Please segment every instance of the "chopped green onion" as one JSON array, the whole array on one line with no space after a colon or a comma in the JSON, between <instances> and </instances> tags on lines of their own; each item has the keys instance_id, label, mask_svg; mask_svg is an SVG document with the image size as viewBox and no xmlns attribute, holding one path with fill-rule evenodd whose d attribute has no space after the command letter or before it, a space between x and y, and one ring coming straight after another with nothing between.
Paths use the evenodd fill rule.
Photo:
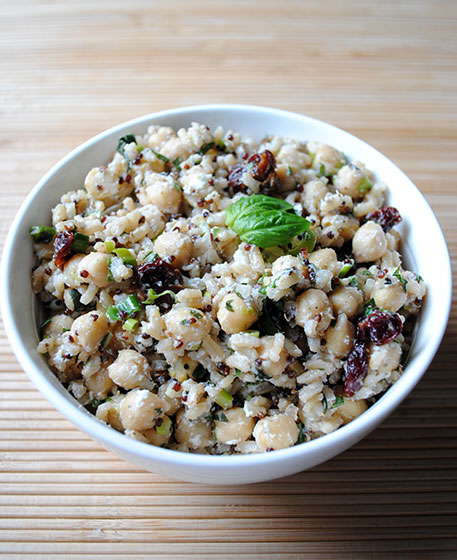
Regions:
<instances>
[{"instance_id":1,"label":"chopped green onion","mask_svg":"<svg viewBox=\"0 0 457 560\"><path fill-rule=\"evenodd\" d=\"M165 295L171 295L175 301L176 297L175 293L170 290L166 290L160 293L156 293L154 289L150 288L149 287L147 295L147 299L143 302L145 304L143 305L148 305L153 304L156 299Z\"/></svg>"},{"instance_id":2,"label":"chopped green onion","mask_svg":"<svg viewBox=\"0 0 457 560\"><path fill-rule=\"evenodd\" d=\"M123 260L124 264L129 265L135 267L137 266L137 262L135 258L129 250L125 248L117 248L119 249L114 249L113 252Z\"/></svg>"},{"instance_id":3,"label":"chopped green onion","mask_svg":"<svg viewBox=\"0 0 457 560\"><path fill-rule=\"evenodd\" d=\"M234 312L233 306L232 303L233 300L228 300L225 305L228 311L233 312Z\"/></svg>"},{"instance_id":4,"label":"chopped green onion","mask_svg":"<svg viewBox=\"0 0 457 560\"><path fill-rule=\"evenodd\" d=\"M218 421L227 423L229 421L226 415L222 412L220 413L215 415L215 420Z\"/></svg>"},{"instance_id":5,"label":"chopped green onion","mask_svg":"<svg viewBox=\"0 0 457 560\"><path fill-rule=\"evenodd\" d=\"M354 259L350 259L350 262L343 264L343 266L341 269L339 274L339 278L344 278L350 270L351 270L355 263Z\"/></svg>"},{"instance_id":6,"label":"chopped green onion","mask_svg":"<svg viewBox=\"0 0 457 560\"><path fill-rule=\"evenodd\" d=\"M44 331L43 330L48 324L50 324L52 319L50 318L46 319L40 326L40 331Z\"/></svg>"},{"instance_id":7,"label":"chopped green onion","mask_svg":"<svg viewBox=\"0 0 457 560\"><path fill-rule=\"evenodd\" d=\"M214 142L210 142L208 143L203 145L200 150L199 153L202 155L206 154L210 149L214 147Z\"/></svg>"},{"instance_id":8,"label":"chopped green onion","mask_svg":"<svg viewBox=\"0 0 457 560\"><path fill-rule=\"evenodd\" d=\"M165 156L164 155L154 151L153 149L152 151L157 158L158 159L166 163L169 162L169 158Z\"/></svg>"},{"instance_id":9,"label":"chopped green onion","mask_svg":"<svg viewBox=\"0 0 457 560\"><path fill-rule=\"evenodd\" d=\"M105 243L105 247L108 252L111 253L114 251L115 247L115 242L111 240L106 240Z\"/></svg>"},{"instance_id":10,"label":"chopped green onion","mask_svg":"<svg viewBox=\"0 0 457 560\"><path fill-rule=\"evenodd\" d=\"M223 408L227 408L231 405L233 400L233 396L224 389L222 389L215 399L215 402Z\"/></svg>"},{"instance_id":11,"label":"chopped green onion","mask_svg":"<svg viewBox=\"0 0 457 560\"><path fill-rule=\"evenodd\" d=\"M73 304L74 311L88 310L89 308L93 307L93 304L89 304L87 305L83 304L80 302L81 296L80 292L76 289L69 289L69 294L72 300Z\"/></svg>"},{"instance_id":12,"label":"chopped green onion","mask_svg":"<svg viewBox=\"0 0 457 560\"><path fill-rule=\"evenodd\" d=\"M349 279L348 286L359 288L360 288L360 283L358 278L356 278L358 277L354 275L348 278L348 281Z\"/></svg>"},{"instance_id":13,"label":"chopped green onion","mask_svg":"<svg viewBox=\"0 0 457 560\"><path fill-rule=\"evenodd\" d=\"M106 312L107 317L112 321L116 321L126 317L131 317L137 312L141 311L141 306L135 295L131 294L125 298L117 304L110 307L108 309Z\"/></svg>"},{"instance_id":14,"label":"chopped green onion","mask_svg":"<svg viewBox=\"0 0 457 560\"><path fill-rule=\"evenodd\" d=\"M407 291L407 280L401 275L400 271L400 267L398 267L393 274L394 277L398 278L402 285L403 289L406 294Z\"/></svg>"},{"instance_id":15,"label":"chopped green onion","mask_svg":"<svg viewBox=\"0 0 457 560\"><path fill-rule=\"evenodd\" d=\"M172 429L172 422L170 418L167 417L162 419L162 423L158 426L154 427L159 435L163 435L166 436L170 434Z\"/></svg>"},{"instance_id":16,"label":"chopped green onion","mask_svg":"<svg viewBox=\"0 0 457 560\"><path fill-rule=\"evenodd\" d=\"M149 251L151 252L147 253L143 260L143 263L148 263L153 261L154 260L158 257L158 254L156 252L152 251Z\"/></svg>"},{"instance_id":17,"label":"chopped green onion","mask_svg":"<svg viewBox=\"0 0 457 560\"><path fill-rule=\"evenodd\" d=\"M39 226L35 225L30 227L29 233L35 243L48 243L52 241L57 231L53 227L43 226Z\"/></svg>"},{"instance_id":18,"label":"chopped green onion","mask_svg":"<svg viewBox=\"0 0 457 560\"><path fill-rule=\"evenodd\" d=\"M78 232L77 231L74 235L71 248L74 253L84 253L87 251L89 244L89 236L86 235Z\"/></svg>"},{"instance_id":19,"label":"chopped green onion","mask_svg":"<svg viewBox=\"0 0 457 560\"><path fill-rule=\"evenodd\" d=\"M246 330L245 333L252 336L259 338L260 336L260 332L257 330Z\"/></svg>"},{"instance_id":20,"label":"chopped green onion","mask_svg":"<svg viewBox=\"0 0 457 560\"><path fill-rule=\"evenodd\" d=\"M344 404L344 397L342 396L337 396L334 403L331 408L336 408Z\"/></svg>"},{"instance_id":21,"label":"chopped green onion","mask_svg":"<svg viewBox=\"0 0 457 560\"><path fill-rule=\"evenodd\" d=\"M289 164L288 167L288 174L289 176L293 175L293 171L291 166Z\"/></svg>"},{"instance_id":22,"label":"chopped green onion","mask_svg":"<svg viewBox=\"0 0 457 560\"><path fill-rule=\"evenodd\" d=\"M368 179L367 177L363 177L359 184L357 188L358 190L361 194L365 194L372 189L373 185L372 184Z\"/></svg>"},{"instance_id":23,"label":"chopped green onion","mask_svg":"<svg viewBox=\"0 0 457 560\"><path fill-rule=\"evenodd\" d=\"M131 332L135 331L137 328L139 324L139 322L138 320L133 318L130 318L126 320L123 325L123 329L128 331Z\"/></svg>"},{"instance_id":24,"label":"chopped green onion","mask_svg":"<svg viewBox=\"0 0 457 560\"><path fill-rule=\"evenodd\" d=\"M360 274L364 276L373 277L374 275L367 269L368 270L361 271L361 273Z\"/></svg>"},{"instance_id":25,"label":"chopped green onion","mask_svg":"<svg viewBox=\"0 0 457 560\"><path fill-rule=\"evenodd\" d=\"M172 162L175 167L180 171L181 171L181 161L179 157L176 157Z\"/></svg>"}]
</instances>

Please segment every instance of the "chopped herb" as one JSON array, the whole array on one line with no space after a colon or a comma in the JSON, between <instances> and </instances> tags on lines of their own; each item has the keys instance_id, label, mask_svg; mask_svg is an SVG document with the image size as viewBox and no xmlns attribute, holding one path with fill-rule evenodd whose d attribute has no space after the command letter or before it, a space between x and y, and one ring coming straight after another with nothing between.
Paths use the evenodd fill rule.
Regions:
<instances>
[{"instance_id":1,"label":"chopped herb","mask_svg":"<svg viewBox=\"0 0 457 560\"><path fill-rule=\"evenodd\" d=\"M112 338L112 334L108 332L103 338L100 343L99 346L99 351L104 351L108 346Z\"/></svg>"},{"instance_id":2,"label":"chopped herb","mask_svg":"<svg viewBox=\"0 0 457 560\"><path fill-rule=\"evenodd\" d=\"M339 278L344 278L353 267L355 263L354 259L350 259L350 262L343 264L343 265L339 273Z\"/></svg>"},{"instance_id":3,"label":"chopped herb","mask_svg":"<svg viewBox=\"0 0 457 560\"><path fill-rule=\"evenodd\" d=\"M349 279L348 286L359 288L360 288L360 283L358 278L356 278L358 277L354 275L348 278L348 281Z\"/></svg>"},{"instance_id":4,"label":"chopped herb","mask_svg":"<svg viewBox=\"0 0 457 560\"><path fill-rule=\"evenodd\" d=\"M327 400L325 395L326 394L322 393L322 404L324 415L327 412L328 406Z\"/></svg>"},{"instance_id":5,"label":"chopped herb","mask_svg":"<svg viewBox=\"0 0 457 560\"><path fill-rule=\"evenodd\" d=\"M238 377L244 373L240 370L236 368L235 369L235 374L234 372L233 377Z\"/></svg>"},{"instance_id":6,"label":"chopped herb","mask_svg":"<svg viewBox=\"0 0 457 560\"><path fill-rule=\"evenodd\" d=\"M216 413L215 417L214 417L216 421L219 421L227 423L229 421L226 415L222 412L221 412L217 414Z\"/></svg>"},{"instance_id":7,"label":"chopped herb","mask_svg":"<svg viewBox=\"0 0 457 560\"><path fill-rule=\"evenodd\" d=\"M318 177L321 177L326 175L326 171L325 166L323 163L321 163L316 173Z\"/></svg>"},{"instance_id":8,"label":"chopped herb","mask_svg":"<svg viewBox=\"0 0 457 560\"><path fill-rule=\"evenodd\" d=\"M169 158L160 153L156 152L153 149L152 151L157 158L158 159L166 163L169 162Z\"/></svg>"},{"instance_id":9,"label":"chopped herb","mask_svg":"<svg viewBox=\"0 0 457 560\"><path fill-rule=\"evenodd\" d=\"M368 270L361 271L360 274L364 276L373 277L374 275L367 269Z\"/></svg>"},{"instance_id":10,"label":"chopped herb","mask_svg":"<svg viewBox=\"0 0 457 560\"><path fill-rule=\"evenodd\" d=\"M127 171L129 171L131 167L131 163L128 157L125 152L125 149L126 145L136 142L135 137L133 134L128 134L118 139L120 140L118 142L117 151L125 158L127 165Z\"/></svg>"},{"instance_id":11,"label":"chopped herb","mask_svg":"<svg viewBox=\"0 0 457 560\"><path fill-rule=\"evenodd\" d=\"M89 244L89 236L86 235L75 231L72 243L71 248L74 253L84 253L87 251Z\"/></svg>"},{"instance_id":12,"label":"chopped herb","mask_svg":"<svg viewBox=\"0 0 457 560\"><path fill-rule=\"evenodd\" d=\"M337 396L334 403L331 408L336 408L344 404L344 397L342 396Z\"/></svg>"},{"instance_id":13,"label":"chopped herb","mask_svg":"<svg viewBox=\"0 0 457 560\"><path fill-rule=\"evenodd\" d=\"M178 157L176 157L172 162L175 167L180 171L181 171L181 159Z\"/></svg>"},{"instance_id":14,"label":"chopped herb","mask_svg":"<svg viewBox=\"0 0 457 560\"><path fill-rule=\"evenodd\" d=\"M367 316L371 314L374 310L378 308L373 298L372 298L365 304L364 316Z\"/></svg>"},{"instance_id":15,"label":"chopped herb","mask_svg":"<svg viewBox=\"0 0 457 560\"><path fill-rule=\"evenodd\" d=\"M228 300L226 303L226 307L230 312L234 312L233 306L232 303L233 300Z\"/></svg>"},{"instance_id":16,"label":"chopped herb","mask_svg":"<svg viewBox=\"0 0 457 560\"><path fill-rule=\"evenodd\" d=\"M223 152L226 152L227 148L226 145L223 140L220 140L217 145L217 149Z\"/></svg>"},{"instance_id":17,"label":"chopped herb","mask_svg":"<svg viewBox=\"0 0 457 560\"><path fill-rule=\"evenodd\" d=\"M105 401L94 398L91 402L91 406L95 409L96 409Z\"/></svg>"},{"instance_id":18,"label":"chopped herb","mask_svg":"<svg viewBox=\"0 0 457 560\"><path fill-rule=\"evenodd\" d=\"M163 410L160 408L155 408L155 412L159 415L162 414Z\"/></svg>"},{"instance_id":19,"label":"chopped herb","mask_svg":"<svg viewBox=\"0 0 457 560\"><path fill-rule=\"evenodd\" d=\"M197 319L201 319L203 316L202 314L192 309L189 311L191 315Z\"/></svg>"},{"instance_id":20,"label":"chopped herb","mask_svg":"<svg viewBox=\"0 0 457 560\"><path fill-rule=\"evenodd\" d=\"M400 271L400 267L398 267L393 274L401 283L404 291L406 294L407 290L407 280L401 275Z\"/></svg>"},{"instance_id":21,"label":"chopped herb","mask_svg":"<svg viewBox=\"0 0 457 560\"><path fill-rule=\"evenodd\" d=\"M416 281L419 282L419 283L424 281L423 277L419 274L415 273Z\"/></svg>"},{"instance_id":22,"label":"chopped herb","mask_svg":"<svg viewBox=\"0 0 457 560\"><path fill-rule=\"evenodd\" d=\"M199 152L201 155L205 155L210 149L214 147L215 143L214 142L211 142L204 144L201 148Z\"/></svg>"},{"instance_id":23,"label":"chopped herb","mask_svg":"<svg viewBox=\"0 0 457 560\"><path fill-rule=\"evenodd\" d=\"M202 343L200 342L197 343L192 345L187 348L188 351L196 351L200 348Z\"/></svg>"},{"instance_id":24,"label":"chopped herb","mask_svg":"<svg viewBox=\"0 0 457 560\"><path fill-rule=\"evenodd\" d=\"M179 184L178 183L174 183L173 187L177 192L181 192L182 190Z\"/></svg>"},{"instance_id":25,"label":"chopped herb","mask_svg":"<svg viewBox=\"0 0 457 560\"><path fill-rule=\"evenodd\" d=\"M68 293L69 293L71 299L73 304L74 311L90 310L90 309L94 308L94 304L90 304L86 305L80 302L82 296L80 293L77 289L70 289Z\"/></svg>"},{"instance_id":26,"label":"chopped herb","mask_svg":"<svg viewBox=\"0 0 457 560\"><path fill-rule=\"evenodd\" d=\"M35 225L30 227L29 233L34 242L39 243L50 243L54 238L56 231L53 227L43 226L39 226Z\"/></svg>"},{"instance_id":27,"label":"chopped herb","mask_svg":"<svg viewBox=\"0 0 457 560\"><path fill-rule=\"evenodd\" d=\"M64 332L69 332L70 330L70 329L63 327L62 330L62 334L66 333Z\"/></svg>"},{"instance_id":28,"label":"chopped herb","mask_svg":"<svg viewBox=\"0 0 457 560\"><path fill-rule=\"evenodd\" d=\"M121 247L121 248L114 249L113 252L115 254L122 259L125 265L130 265L128 266L136 267L137 265L137 261L130 251L126 248Z\"/></svg>"},{"instance_id":29,"label":"chopped herb","mask_svg":"<svg viewBox=\"0 0 457 560\"><path fill-rule=\"evenodd\" d=\"M304 427L302 423L300 422L297 423L298 431L298 438L296 444L300 444L304 442L305 441L304 432Z\"/></svg>"},{"instance_id":30,"label":"chopped herb","mask_svg":"<svg viewBox=\"0 0 457 560\"><path fill-rule=\"evenodd\" d=\"M222 389L215 399L215 402L224 409L229 407L232 403L233 399L233 396L224 389Z\"/></svg>"},{"instance_id":31,"label":"chopped herb","mask_svg":"<svg viewBox=\"0 0 457 560\"><path fill-rule=\"evenodd\" d=\"M107 261L107 270L108 268L107 277L107 281L110 282L114 282L114 278L110 266L111 268L111 257L109 257Z\"/></svg>"},{"instance_id":32,"label":"chopped herb","mask_svg":"<svg viewBox=\"0 0 457 560\"><path fill-rule=\"evenodd\" d=\"M158 254L156 252L152 251L149 251L151 252L147 253L143 260L143 263L148 263L153 261L154 260L158 257Z\"/></svg>"},{"instance_id":33,"label":"chopped herb","mask_svg":"<svg viewBox=\"0 0 457 560\"><path fill-rule=\"evenodd\" d=\"M368 179L368 178L364 176L360 182L357 188L359 192L363 195L365 194L372 189L373 185L372 184Z\"/></svg>"},{"instance_id":34,"label":"chopped herb","mask_svg":"<svg viewBox=\"0 0 457 560\"><path fill-rule=\"evenodd\" d=\"M289 164L288 167L288 174L289 176L293 175L293 171L291 166Z\"/></svg>"},{"instance_id":35,"label":"chopped herb","mask_svg":"<svg viewBox=\"0 0 457 560\"><path fill-rule=\"evenodd\" d=\"M257 330L246 330L245 333L251 336L253 336L259 338L260 336L260 332Z\"/></svg>"},{"instance_id":36,"label":"chopped herb","mask_svg":"<svg viewBox=\"0 0 457 560\"><path fill-rule=\"evenodd\" d=\"M49 324L50 324L52 319L50 318L46 319L40 326L40 331L42 332L45 327Z\"/></svg>"}]
</instances>

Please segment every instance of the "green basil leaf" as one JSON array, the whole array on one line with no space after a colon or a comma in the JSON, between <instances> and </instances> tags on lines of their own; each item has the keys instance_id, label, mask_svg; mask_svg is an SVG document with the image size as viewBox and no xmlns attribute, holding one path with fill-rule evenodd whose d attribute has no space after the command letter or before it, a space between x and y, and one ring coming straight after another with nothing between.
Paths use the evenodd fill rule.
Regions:
<instances>
[{"instance_id":1,"label":"green basil leaf","mask_svg":"<svg viewBox=\"0 0 457 560\"><path fill-rule=\"evenodd\" d=\"M227 226L232 227L236 219L240 219L246 214L253 212L262 212L268 210L272 210L293 211L293 206L283 200L263 195L254 194L247 197L240 198L229 207L226 211L226 222Z\"/></svg>"}]
</instances>

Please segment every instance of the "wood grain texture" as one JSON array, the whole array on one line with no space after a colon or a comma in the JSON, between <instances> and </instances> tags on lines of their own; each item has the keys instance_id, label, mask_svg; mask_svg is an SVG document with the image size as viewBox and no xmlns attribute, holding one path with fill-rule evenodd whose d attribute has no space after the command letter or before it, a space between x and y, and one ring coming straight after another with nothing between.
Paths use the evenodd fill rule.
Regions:
<instances>
[{"instance_id":1,"label":"wood grain texture","mask_svg":"<svg viewBox=\"0 0 457 560\"><path fill-rule=\"evenodd\" d=\"M175 106L213 102L253 103L293 110L331 122L365 139L392 159L418 184L442 223L456 271L457 249L457 4L452 0L361 1L302 0L209 2L117 0L66 1L0 0L0 197L0 247L15 213L31 186L64 154L97 132L132 117ZM457 313L454 308L438 355L413 393L381 427L353 448L317 468L279 481L239 487L198 486L143 472L105 451L72 426L38 393L15 359L0 325L0 557L11 559L212 559L298 559L457 558Z\"/></svg>"}]
</instances>

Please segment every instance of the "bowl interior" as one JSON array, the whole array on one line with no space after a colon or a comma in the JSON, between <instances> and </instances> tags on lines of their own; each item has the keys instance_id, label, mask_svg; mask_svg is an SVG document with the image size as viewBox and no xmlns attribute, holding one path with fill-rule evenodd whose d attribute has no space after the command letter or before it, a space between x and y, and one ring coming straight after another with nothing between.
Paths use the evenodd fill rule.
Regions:
<instances>
[{"instance_id":1,"label":"bowl interior","mask_svg":"<svg viewBox=\"0 0 457 560\"><path fill-rule=\"evenodd\" d=\"M30 377L55 406L82 429L100 441L110 440L116 445L125 446L144 456L183 456L182 464L217 461L253 463L272 460L273 456L293 457L332 443L341 437L351 444L384 418L407 394L420 378L436 352L447 322L451 293L451 275L448 251L439 225L428 204L413 183L389 160L373 148L357 138L333 126L302 115L258 107L224 105L183 108L146 116L115 127L93 138L72 152L57 164L35 187L21 208L13 224L4 251L2 266L2 309L6 327L15 352ZM238 456L228 457L198 456L157 448L133 441L98 422L64 389L35 350L38 341L39 307L31 289L30 275L34 259L28 231L32 224L49 224L50 210L65 192L82 187L86 173L93 167L107 162L116 148L118 138L127 133L143 134L151 123L178 128L188 126L194 121L206 124L214 129L218 124L258 140L266 134L276 134L304 140L317 140L334 146L342 151L353 161L362 161L389 189L389 204L398 208L404 219L400 226L401 234L405 240L403 249L406 265L423 277L428 291L404 375L378 402L359 418L330 435L296 447L260 456Z\"/></svg>"}]
</instances>

